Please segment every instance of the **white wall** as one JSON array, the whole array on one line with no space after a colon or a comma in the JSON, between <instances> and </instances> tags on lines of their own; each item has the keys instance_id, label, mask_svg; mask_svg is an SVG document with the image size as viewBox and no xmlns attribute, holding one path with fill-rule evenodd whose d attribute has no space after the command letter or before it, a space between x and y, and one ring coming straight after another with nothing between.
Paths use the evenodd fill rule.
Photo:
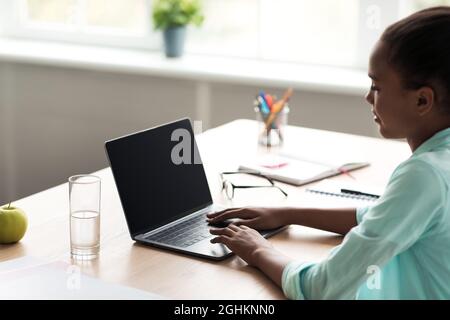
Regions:
<instances>
[{"instance_id":1,"label":"white wall","mask_svg":"<svg viewBox=\"0 0 450 320\"><path fill-rule=\"evenodd\" d=\"M37 65L0 62L0 203L20 198L63 182L71 175L90 172L108 166L102 143L108 139L187 116L195 120L202 120L204 130L238 118L254 119L252 100L260 87L202 82L138 75L42 66ZM292 100L289 120L291 124L372 136L376 136L376 129L371 120L370 108L365 103L363 97L297 91ZM262 88L281 97L284 88Z\"/></svg>"}]
</instances>

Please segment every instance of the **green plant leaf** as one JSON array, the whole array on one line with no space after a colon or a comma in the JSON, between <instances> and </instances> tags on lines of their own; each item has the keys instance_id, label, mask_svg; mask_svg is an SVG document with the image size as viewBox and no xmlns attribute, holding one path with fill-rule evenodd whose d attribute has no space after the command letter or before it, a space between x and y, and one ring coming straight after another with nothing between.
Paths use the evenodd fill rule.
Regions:
<instances>
[{"instance_id":1,"label":"green plant leaf","mask_svg":"<svg viewBox=\"0 0 450 320\"><path fill-rule=\"evenodd\" d=\"M164 29L175 26L182 26L191 24L197 26L201 26L204 20L202 5L201 0L155 0L153 4L152 18L155 29Z\"/></svg>"}]
</instances>

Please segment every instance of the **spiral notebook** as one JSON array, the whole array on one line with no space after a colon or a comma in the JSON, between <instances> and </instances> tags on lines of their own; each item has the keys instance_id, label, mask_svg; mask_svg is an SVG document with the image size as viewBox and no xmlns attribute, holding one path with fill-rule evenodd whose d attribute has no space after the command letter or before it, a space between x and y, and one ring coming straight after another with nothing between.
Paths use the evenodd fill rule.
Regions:
<instances>
[{"instance_id":1,"label":"spiral notebook","mask_svg":"<svg viewBox=\"0 0 450 320\"><path fill-rule=\"evenodd\" d=\"M306 189L306 192L324 196L335 197L343 199L347 199L365 202L374 202L380 197L383 192L381 188L374 187L368 186L363 186L359 184L355 183L345 183L326 179L322 181L316 185Z\"/></svg>"}]
</instances>

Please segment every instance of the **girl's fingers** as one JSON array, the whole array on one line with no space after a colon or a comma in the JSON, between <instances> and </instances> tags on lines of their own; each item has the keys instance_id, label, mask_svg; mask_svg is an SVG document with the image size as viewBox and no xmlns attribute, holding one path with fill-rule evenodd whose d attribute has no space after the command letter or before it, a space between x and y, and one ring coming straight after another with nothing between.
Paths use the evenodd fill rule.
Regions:
<instances>
[{"instance_id":1,"label":"girl's fingers","mask_svg":"<svg viewBox=\"0 0 450 320\"><path fill-rule=\"evenodd\" d=\"M229 224L231 225L228 225L228 229L229 227L232 231L236 232L240 231L240 229L237 225L233 224Z\"/></svg>"},{"instance_id":2,"label":"girl's fingers","mask_svg":"<svg viewBox=\"0 0 450 320\"><path fill-rule=\"evenodd\" d=\"M229 219L238 218L249 218L251 214L250 214L248 210L240 208L236 209L232 209L218 215L213 218L209 219L209 222L218 222Z\"/></svg>"},{"instance_id":3,"label":"girl's fingers","mask_svg":"<svg viewBox=\"0 0 450 320\"><path fill-rule=\"evenodd\" d=\"M229 241L230 243L230 238L224 235L223 235L216 237L210 240L211 243L221 243L228 246Z\"/></svg>"},{"instance_id":4,"label":"girl's fingers","mask_svg":"<svg viewBox=\"0 0 450 320\"><path fill-rule=\"evenodd\" d=\"M247 227L251 228L256 229L256 227L258 222L258 218L252 218L254 219L244 220L237 221L233 224L236 224L238 226Z\"/></svg>"},{"instance_id":5,"label":"girl's fingers","mask_svg":"<svg viewBox=\"0 0 450 320\"><path fill-rule=\"evenodd\" d=\"M217 217L217 216L222 214L230 210L234 210L238 208L229 208L227 209L215 212L210 213L209 212L206 216L211 219Z\"/></svg>"},{"instance_id":6,"label":"girl's fingers","mask_svg":"<svg viewBox=\"0 0 450 320\"><path fill-rule=\"evenodd\" d=\"M212 228L210 229L210 233L214 235L225 235L229 237L233 236L234 232L231 228L227 227L225 228Z\"/></svg>"}]
</instances>

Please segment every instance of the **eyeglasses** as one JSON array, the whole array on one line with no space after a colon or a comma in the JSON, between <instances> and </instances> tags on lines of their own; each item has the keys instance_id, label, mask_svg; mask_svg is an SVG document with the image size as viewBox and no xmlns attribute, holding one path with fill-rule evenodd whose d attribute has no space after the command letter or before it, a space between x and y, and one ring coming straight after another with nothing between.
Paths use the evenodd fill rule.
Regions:
<instances>
[{"instance_id":1,"label":"eyeglasses","mask_svg":"<svg viewBox=\"0 0 450 320\"><path fill-rule=\"evenodd\" d=\"M234 190L237 189L260 188L276 188L286 197L289 195L279 187L275 185L274 181L270 178L262 174L250 171L240 171L238 172L222 172L220 175L222 182L222 191L224 190L229 200L233 199L234 195ZM226 175L233 175L235 174L247 174L263 178L270 182L271 185L264 186L244 185L236 185L231 182L223 177Z\"/></svg>"}]
</instances>

